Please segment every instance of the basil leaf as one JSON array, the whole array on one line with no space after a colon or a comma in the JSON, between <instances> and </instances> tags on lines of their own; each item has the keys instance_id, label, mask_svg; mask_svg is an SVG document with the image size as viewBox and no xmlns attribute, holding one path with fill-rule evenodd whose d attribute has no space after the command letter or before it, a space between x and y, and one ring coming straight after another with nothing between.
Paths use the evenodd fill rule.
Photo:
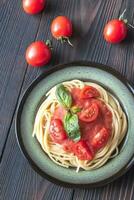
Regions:
<instances>
[{"instance_id":1,"label":"basil leaf","mask_svg":"<svg viewBox=\"0 0 134 200\"><path fill-rule=\"evenodd\" d=\"M64 120L64 127L67 133L69 138L73 139L75 141L79 141L81 139L81 135L79 126L78 121L78 116L76 114L72 114L69 112L65 115Z\"/></svg>"},{"instance_id":2,"label":"basil leaf","mask_svg":"<svg viewBox=\"0 0 134 200\"><path fill-rule=\"evenodd\" d=\"M61 84L57 86L56 91L56 96L58 100L64 107L69 108L71 107L72 103L72 98L70 92L65 88L63 84Z\"/></svg>"},{"instance_id":3,"label":"basil leaf","mask_svg":"<svg viewBox=\"0 0 134 200\"><path fill-rule=\"evenodd\" d=\"M72 106L74 107L71 107L71 112L75 114L81 111L82 109L76 106Z\"/></svg>"}]
</instances>

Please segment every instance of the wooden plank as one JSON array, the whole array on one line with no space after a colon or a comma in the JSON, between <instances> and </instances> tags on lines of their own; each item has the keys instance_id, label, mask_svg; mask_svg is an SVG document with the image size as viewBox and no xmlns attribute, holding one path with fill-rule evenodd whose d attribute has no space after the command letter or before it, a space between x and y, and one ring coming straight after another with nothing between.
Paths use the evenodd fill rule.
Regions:
<instances>
[{"instance_id":1,"label":"wooden plank","mask_svg":"<svg viewBox=\"0 0 134 200\"><path fill-rule=\"evenodd\" d=\"M35 39L38 30L39 24L41 18L41 14L36 17L30 17L25 14L22 10L20 2L15 0L13 1L8 0L3 6L5 11L2 16L0 12L1 27L0 32L0 47L1 45L0 52L0 133L1 137L0 142L0 157L8 134L8 130L10 129L10 125L18 100L19 93L22 86L22 83L27 69L27 65L24 58L24 53L26 48L29 43Z\"/></svg>"},{"instance_id":2,"label":"wooden plank","mask_svg":"<svg viewBox=\"0 0 134 200\"><path fill-rule=\"evenodd\" d=\"M119 14L126 6L131 5L129 12L129 17L133 16L133 5L132 0L126 1L117 0L105 1L100 0L80 1L70 0L64 2L61 0L54 1L50 0L48 4L48 11L43 13L41 23L36 27L32 36L31 35L32 26L38 18L31 17L27 17L27 23L30 27L28 33L24 33L23 39L20 46L20 50L17 56L17 47L14 43L16 49L13 55L16 60L11 63L5 59L6 53L2 50L3 57L1 56L2 60L1 64L5 62L10 73L9 74L3 72L3 77L2 82L4 79L9 80L7 87L7 93L5 93L3 89L2 98L5 103L3 108L3 112L0 112L0 117L9 111L8 118L6 114L7 123L4 124L9 128L1 130L6 134L9 129L9 136L6 143L2 159L0 174L1 179L0 182L2 186L2 199L22 199L69 199L107 199L112 199L110 200L119 199L123 200L127 199L130 200L134 198L133 192L134 190L134 185L133 183L134 177L132 173L133 168L124 176L118 180L104 187L95 189L83 190L76 189L73 196L73 189L65 189L50 183L42 178L33 171L21 154L17 145L14 132L14 121L10 130L11 118L14 118L14 110L17 104L18 99L16 100L14 96L19 97L28 86L32 80L42 73L53 64L61 63L76 60L90 60L109 64L118 70L127 77L134 83L133 50L133 43L128 44L124 43L120 45L114 45L112 46L106 43L102 38L102 32L105 22L114 16L117 17ZM51 65L40 69L28 67L26 70L26 64L24 60L24 50L27 45L28 41L33 40L34 36L37 36L37 39L41 39L45 40L51 37L49 28L52 18L60 14L67 15L73 20L73 23L76 30L72 41L74 44L74 48L72 48L67 45L62 45L54 39L53 41L54 45L53 58ZM13 89L17 90L11 99L11 92L9 96L9 90ZM12 36L9 44L8 41L2 43L11 47L10 44L12 44L13 36ZM21 86L17 89L13 80ZM19 33L18 42L20 41L19 37L22 39L21 33ZM20 68L17 67L21 59ZM27 27L27 26L23 21L23 26ZM9 53L15 49L11 48ZM20 27L16 21L16 26ZM21 70L24 66L25 71ZM13 75L10 81L10 78L11 74ZM28 35L31 39L27 39ZM6 82L4 87L6 88ZM4 98L4 92L6 96ZM8 31L7 38L9 35Z\"/></svg>"},{"instance_id":3,"label":"wooden plank","mask_svg":"<svg viewBox=\"0 0 134 200\"><path fill-rule=\"evenodd\" d=\"M81 189L83 190L76 189L74 193L73 200L89 200L87 199L96 200L115 200L115 199L122 200L133 200L134 196L134 185L133 180L134 182L134 176L133 174L134 166L131 170L122 177L115 181L105 186L99 188L87 189Z\"/></svg>"},{"instance_id":4,"label":"wooden plank","mask_svg":"<svg viewBox=\"0 0 134 200\"><path fill-rule=\"evenodd\" d=\"M62 198L66 200L71 200L73 191L71 190L73 189L65 189L59 186L56 186L48 181L39 176L36 172L32 170L25 158L22 155L18 146L15 136L14 124L13 122L8 139L8 145L5 152L4 153L4 159L2 159L2 162L0 168L0 187L2 187L2 191L1 194L2 200L34 200L51 199L56 200Z\"/></svg>"},{"instance_id":5,"label":"wooden plank","mask_svg":"<svg viewBox=\"0 0 134 200\"><path fill-rule=\"evenodd\" d=\"M116 199L122 200L120 199L128 200L126 199L132 200L134 197L133 191L134 187L133 181L134 179L134 175L133 177L132 172L134 168L131 169L131 170L122 177L119 180L115 181L107 186L105 190L103 190L103 194L102 197L104 200L108 198L111 200Z\"/></svg>"}]
</instances>

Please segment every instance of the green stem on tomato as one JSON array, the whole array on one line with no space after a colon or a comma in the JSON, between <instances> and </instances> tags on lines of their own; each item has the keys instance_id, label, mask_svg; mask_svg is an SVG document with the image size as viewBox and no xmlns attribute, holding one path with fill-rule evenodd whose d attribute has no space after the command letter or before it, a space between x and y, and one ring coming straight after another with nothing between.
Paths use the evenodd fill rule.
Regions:
<instances>
[{"instance_id":1,"label":"green stem on tomato","mask_svg":"<svg viewBox=\"0 0 134 200\"><path fill-rule=\"evenodd\" d=\"M48 39L49 40L45 40L47 41L45 42L48 47L52 50L53 49L52 45L52 41Z\"/></svg>"},{"instance_id":2,"label":"green stem on tomato","mask_svg":"<svg viewBox=\"0 0 134 200\"><path fill-rule=\"evenodd\" d=\"M124 22L124 15L126 11L126 8L120 16L119 15L119 20L123 20Z\"/></svg>"},{"instance_id":3,"label":"green stem on tomato","mask_svg":"<svg viewBox=\"0 0 134 200\"><path fill-rule=\"evenodd\" d=\"M128 23L128 20L124 18L125 12L126 14L126 8L121 15L120 14L119 20L123 20L125 24L129 25L127 26L133 28L134 30L134 26Z\"/></svg>"},{"instance_id":4,"label":"green stem on tomato","mask_svg":"<svg viewBox=\"0 0 134 200\"><path fill-rule=\"evenodd\" d=\"M73 45L70 40L69 37L64 37L66 36L62 37L64 36L60 37L57 39L61 41L61 43L65 43L66 42L71 46L73 47Z\"/></svg>"}]
</instances>

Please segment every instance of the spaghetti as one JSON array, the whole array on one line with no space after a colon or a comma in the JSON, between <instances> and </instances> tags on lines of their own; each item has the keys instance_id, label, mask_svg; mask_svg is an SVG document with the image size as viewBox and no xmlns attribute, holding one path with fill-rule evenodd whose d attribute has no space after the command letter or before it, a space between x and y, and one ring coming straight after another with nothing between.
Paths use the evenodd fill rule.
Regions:
<instances>
[{"instance_id":1,"label":"spaghetti","mask_svg":"<svg viewBox=\"0 0 134 200\"><path fill-rule=\"evenodd\" d=\"M121 107L117 99L111 94L98 84L89 82L83 82L79 80L73 80L71 81L64 82L62 83L70 92L73 88L77 88L81 89L85 87L83 86L91 86L95 88L99 91L100 95L98 98L100 101L104 102L108 109L111 111L112 115L112 128L111 135L106 145L98 151L96 153L93 159L91 160L80 160L75 154L71 152L67 152L62 148L62 144L59 144L52 141L50 137L50 133L49 130L51 119L55 111L59 106L59 103L56 96L56 86L51 89L46 95L46 98L39 108L35 118L33 133L33 138L35 135L37 139L41 146L45 152L50 158L52 161L59 165L67 168L70 167L75 167L77 172L78 172L80 168L86 170L91 170L96 169L104 165L108 160L109 159L114 157L118 155L119 151L119 145L123 139L126 133L127 129L127 123L126 116Z\"/></svg>"}]
</instances>

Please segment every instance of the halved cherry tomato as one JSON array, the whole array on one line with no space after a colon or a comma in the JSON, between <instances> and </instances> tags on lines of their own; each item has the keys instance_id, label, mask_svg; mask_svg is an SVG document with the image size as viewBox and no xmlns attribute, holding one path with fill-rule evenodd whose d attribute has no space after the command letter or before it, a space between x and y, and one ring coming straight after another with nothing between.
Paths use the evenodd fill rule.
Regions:
<instances>
[{"instance_id":1,"label":"halved cherry tomato","mask_svg":"<svg viewBox=\"0 0 134 200\"><path fill-rule=\"evenodd\" d=\"M46 4L46 0L23 0L23 8L26 13L31 14L36 14L42 11L44 8Z\"/></svg>"},{"instance_id":2,"label":"halved cherry tomato","mask_svg":"<svg viewBox=\"0 0 134 200\"><path fill-rule=\"evenodd\" d=\"M99 97L100 96L99 91L95 88L91 86L86 86L81 90L80 95L80 96L82 99L86 99L94 97Z\"/></svg>"},{"instance_id":3,"label":"halved cherry tomato","mask_svg":"<svg viewBox=\"0 0 134 200\"><path fill-rule=\"evenodd\" d=\"M90 143L90 144L94 150L95 151L99 150L100 149L105 146L108 141L109 137L109 134L106 128L104 127L100 129L96 135L95 134Z\"/></svg>"},{"instance_id":4,"label":"halved cherry tomato","mask_svg":"<svg viewBox=\"0 0 134 200\"><path fill-rule=\"evenodd\" d=\"M123 20L116 19L112 19L114 20L109 21L105 26L103 34L104 35L104 39L108 42L113 43L118 43L125 39L127 34L127 26Z\"/></svg>"},{"instance_id":5,"label":"halved cherry tomato","mask_svg":"<svg viewBox=\"0 0 134 200\"><path fill-rule=\"evenodd\" d=\"M92 160L93 158L93 154L90 150L88 146L84 140L82 140L74 144L73 149L74 154L79 158L77 159L84 160Z\"/></svg>"},{"instance_id":6,"label":"halved cherry tomato","mask_svg":"<svg viewBox=\"0 0 134 200\"><path fill-rule=\"evenodd\" d=\"M49 130L50 132L50 138L55 142L61 144L67 137L67 135L64 129L62 121L59 119L53 119L50 124Z\"/></svg>"},{"instance_id":7,"label":"halved cherry tomato","mask_svg":"<svg viewBox=\"0 0 134 200\"><path fill-rule=\"evenodd\" d=\"M69 40L69 38L72 34L72 23L69 18L68 18L65 16L60 16L56 17L52 22L51 27L51 32L54 38L59 39L57 40L61 40L61 42L65 42L66 41L71 45L72 45Z\"/></svg>"},{"instance_id":8,"label":"halved cherry tomato","mask_svg":"<svg viewBox=\"0 0 134 200\"><path fill-rule=\"evenodd\" d=\"M34 42L27 48L26 53L26 60L28 63L29 64L36 67L43 66L45 65L50 61L51 57L51 51L49 47L47 46L45 42L41 41L37 41L35 42Z\"/></svg>"},{"instance_id":9,"label":"halved cherry tomato","mask_svg":"<svg viewBox=\"0 0 134 200\"><path fill-rule=\"evenodd\" d=\"M87 122L92 122L93 121L98 117L99 111L98 105L96 103L92 103L89 107L84 107L81 112L78 113L78 116L80 120Z\"/></svg>"}]
</instances>

